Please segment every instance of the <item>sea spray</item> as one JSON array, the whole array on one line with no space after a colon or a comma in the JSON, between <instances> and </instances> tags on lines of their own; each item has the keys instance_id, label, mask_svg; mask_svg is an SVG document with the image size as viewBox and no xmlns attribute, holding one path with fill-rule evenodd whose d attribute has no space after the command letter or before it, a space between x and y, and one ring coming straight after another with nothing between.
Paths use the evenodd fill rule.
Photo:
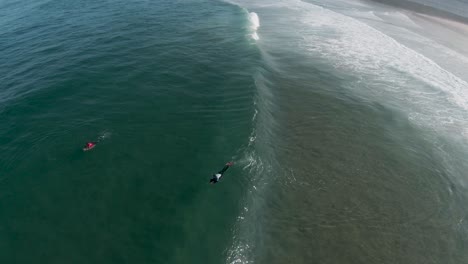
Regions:
<instances>
[{"instance_id":1,"label":"sea spray","mask_svg":"<svg viewBox=\"0 0 468 264\"><path fill-rule=\"evenodd\" d=\"M257 33L257 29L259 28L260 24L258 14L254 12L250 12L249 15L250 26L250 30L252 31L251 37L255 40L259 40L259 37Z\"/></svg>"}]
</instances>

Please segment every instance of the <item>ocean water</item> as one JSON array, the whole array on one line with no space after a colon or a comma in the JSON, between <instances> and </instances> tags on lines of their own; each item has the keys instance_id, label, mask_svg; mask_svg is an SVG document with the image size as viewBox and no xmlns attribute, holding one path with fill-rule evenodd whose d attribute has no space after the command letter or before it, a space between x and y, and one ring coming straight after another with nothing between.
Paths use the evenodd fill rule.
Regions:
<instances>
[{"instance_id":1,"label":"ocean water","mask_svg":"<svg viewBox=\"0 0 468 264\"><path fill-rule=\"evenodd\" d=\"M414 10L420 12L428 11L433 8L437 10L435 10L433 10L433 14L436 14L438 9L440 11L445 11L447 15L456 15L461 17L468 18L467 7L468 1L464 0L448 0L444 1L436 0L407 0L409 1L401 0L388 1L382 0L376 0L390 5L402 6L400 7L412 9L412 7L416 7ZM415 5L413 4L417 4L417 7Z\"/></svg>"},{"instance_id":2,"label":"ocean water","mask_svg":"<svg viewBox=\"0 0 468 264\"><path fill-rule=\"evenodd\" d=\"M7 0L0 3L0 203L0 263L440 263L468 263L468 191L468 89L468 26L462 23L368 1L335 0L228 1L206 0L169 1L165 0L105 1ZM231 159L235 164L217 185L209 185L210 176ZM84 142L100 140L92 151L82 152ZM457 11L468 6L456 1ZM443 2L445 12L452 5Z\"/></svg>"}]
</instances>

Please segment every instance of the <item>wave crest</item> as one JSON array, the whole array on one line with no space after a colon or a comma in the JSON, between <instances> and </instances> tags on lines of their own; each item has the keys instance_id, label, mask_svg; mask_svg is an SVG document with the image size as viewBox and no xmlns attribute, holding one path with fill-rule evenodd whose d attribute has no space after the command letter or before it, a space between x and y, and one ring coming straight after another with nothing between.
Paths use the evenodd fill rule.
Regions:
<instances>
[{"instance_id":1,"label":"wave crest","mask_svg":"<svg viewBox=\"0 0 468 264\"><path fill-rule=\"evenodd\" d=\"M251 37L255 40L259 40L259 37L257 33L257 29L260 27L260 23L258 15L254 12L250 12L248 16L248 17L250 24L250 29L252 32Z\"/></svg>"}]
</instances>

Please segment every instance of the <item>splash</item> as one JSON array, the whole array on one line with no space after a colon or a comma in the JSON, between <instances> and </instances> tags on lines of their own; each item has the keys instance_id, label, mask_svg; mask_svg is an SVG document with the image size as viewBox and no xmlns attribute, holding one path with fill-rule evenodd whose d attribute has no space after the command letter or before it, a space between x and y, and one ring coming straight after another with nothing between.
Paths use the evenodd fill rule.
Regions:
<instances>
[{"instance_id":1,"label":"splash","mask_svg":"<svg viewBox=\"0 0 468 264\"><path fill-rule=\"evenodd\" d=\"M251 36L254 40L259 40L259 37L257 33L257 30L260 26L259 18L256 12L250 12L248 16L248 18L250 22L250 30L252 31Z\"/></svg>"},{"instance_id":2,"label":"splash","mask_svg":"<svg viewBox=\"0 0 468 264\"><path fill-rule=\"evenodd\" d=\"M102 131L98 137L98 142L99 142L110 137L111 136L111 132L107 131L104 131L103 133Z\"/></svg>"}]
</instances>

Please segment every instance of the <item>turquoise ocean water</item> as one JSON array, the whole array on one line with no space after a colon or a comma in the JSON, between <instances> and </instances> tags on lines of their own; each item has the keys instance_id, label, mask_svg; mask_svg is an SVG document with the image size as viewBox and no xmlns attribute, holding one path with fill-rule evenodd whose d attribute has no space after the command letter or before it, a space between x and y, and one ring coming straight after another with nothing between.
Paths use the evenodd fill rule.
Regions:
<instances>
[{"instance_id":1,"label":"turquoise ocean water","mask_svg":"<svg viewBox=\"0 0 468 264\"><path fill-rule=\"evenodd\" d=\"M350 1L225 1L205 0L169 1L102 1L8 0L0 2L0 243L0 263L466 263L468 238L467 179L468 135L468 52L465 47L467 26L378 3ZM218 185L207 184L211 175L232 159L235 163ZM84 142L100 140L95 150L82 152Z\"/></svg>"}]
</instances>

